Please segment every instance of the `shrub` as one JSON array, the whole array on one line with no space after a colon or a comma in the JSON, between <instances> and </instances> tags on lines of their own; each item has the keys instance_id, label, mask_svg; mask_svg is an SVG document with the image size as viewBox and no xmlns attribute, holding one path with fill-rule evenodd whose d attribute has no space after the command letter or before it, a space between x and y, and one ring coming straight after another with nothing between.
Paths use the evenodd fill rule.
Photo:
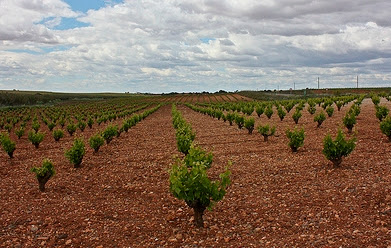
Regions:
<instances>
[{"instance_id":1,"label":"shrub","mask_svg":"<svg viewBox=\"0 0 391 248\"><path fill-rule=\"evenodd\" d=\"M117 138L120 137L121 133L125 131L124 130L123 127L120 128L116 125L118 131L117 132L116 138L117 136Z\"/></svg>"},{"instance_id":2,"label":"shrub","mask_svg":"<svg viewBox=\"0 0 391 248\"><path fill-rule=\"evenodd\" d=\"M12 141L8 135L9 134L0 134L0 142L3 149L8 155L11 158L13 158L13 154L16 148L16 143Z\"/></svg>"},{"instance_id":3,"label":"shrub","mask_svg":"<svg viewBox=\"0 0 391 248\"><path fill-rule=\"evenodd\" d=\"M176 133L177 145L179 151L186 155L187 155L192 144L195 138L195 133L192 132L191 126L186 123L186 124L181 127L178 128Z\"/></svg>"},{"instance_id":4,"label":"shrub","mask_svg":"<svg viewBox=\"0 0 391 248\"><path fill-rule=\"evenodd\" d=\"M247 129L249 134L253 134L252 133L254 129L255 121L253 117L248 117L250 118L246 118L244 122L244 127Z\"/></svg>"},{"instance_id":5,"label":"shrub","mask_svg":"<svg viewBox=\"0 0 391 248\"><path fill-rule=\"evenodd\" d=\"M60 126L63 128L65 124L65 119L60 119L59 122Z\"/></svg>"},{"instance_id":6,"label":"shrub","mask_svg":"<svg viewBox=\"0 0 391 248\"><path fill-rule=\"evenodd\" d=\"M322 110L321 112L320 112L316 115L314 117L314 122L317 122L317 127L319 128L323 122L326 118L326 116Z\"/></svg>"},{"instance_id":7,"label":"shrub","mask_svg":"<svg viewBox=\"0 0 391 248\"><path fill-rule=\"evenodd\" d=\"M357 117L360 113L360 106L357 104L353 104L349 110L348 112L353 114Z\"/></svg>"},{"instance_id":8,"label":"shrub","mask_svg":"<svg viewBox=\"0 0 391 248\"><path fill-rule=\"evenodd\" d=\"M292 115L293 121L294 119L295 124L298 124L299 119L301 118L302 114L300 110L296 110L294 114Z\"/></svg>"},{"instance_id":9,"label":"shrub","mask_svg":"<svg viewBox=\"0 0 391 248\"><path fill-rule=\"evenodd\" d=\"M326 109L326 111L328 115L328 117L332 117L332 116L334 112L334 108L332 106L328 106Z\"/></svg>"},{"instance_id":10,"label":"shrub","mask_svg":"<svg viewBox=\"0 0 391 248\"><path fill-rule=\"evenodd\" d=\"M76 130L76 125L73 123L71 123L67 125L67 130L71 137L73 135Z\"/></svg>"},{"instance_id":11,"label":"shrub","mask_svg":"<svg viewBox=\"0 0 391 248\"><path fill-rule=\"evenodd\" d=\"M203 215L206 208L211 209L216 202L221 201L226 192L226 189L230 183L230 172L227 167L225 172L220 175L220 181L211 181L208 177L207 172L207 168L204 161L194 162L190 168L181 160L177 160L172 166L171 170L169 172L170 190L175 197L186 202L187 205L194 210L194 219L196 227L203 227Z\"/></svg>"},{"instance_id":12,"label":"shrub","mask_svg":"<svg viewBox=\"0 0 391 248\"><path fill-rule=\"evenodd\" d=\"M45 185L50 178L55 175L54 165L53 164L50 160L46 159L44 159L41 167L33 167L31 170L36 176L37 179L39 184L39 190L42 192L46 191L45 190Z\"/></svg>"},{"instance_id":13,"label":"shrub","mask_svg":"<svg viewBox=\"0 0 391 248\"><path fill-rule=\"evenodd\" d=\"M286 115L286 113L280 105L277 109L277 113L281 121L283 121L283 120Z\"/></svg>"},{"instance_id":14,"label":"shrub","mask_svg":"<svg viewBox=\"0 0 391 248\"><path fill-rule=\"evenodd\" d=\"M377 105L375 106L376 110L376 117L380 120L378 121L382 121L385 117L386 118L389 112L389 109L385 106L379 106Z\"/></svg>"},{"instance_id":15,"label":"shrub","mask_svg":"<svg viewBox=\"0 0 391 248\"><path fill-rule=\"evenodd\" d=\"M377 106L380 102L380 97L377 95L373 95L371 98L372 101L375 106Z\"/></svg>"},{"instance_id":16,"label":"shrub","mask_svg":"<svg viewBox=\"0 0 391 248\"><path fill-rule=\"evenodd\" d=\"M324 146L323 151L323 153L327 159L331 161L333 163L334 167L338 167L342 161L342 158L347 156L348 155L354 150L355 146L355 138L353 138L349 140L345 140L345 138L341 129L339 129L335 140L332 139L330 134L326 135L323 142Z\"/></svg>"},{"instance_id":17,"label":"shrub","mask_svg":"<svg viewBox=\"0 0 391 248\"><path fill-rule=\"evenodd\" d=\"M13 126L10 124L6 124L5 123L4 128L9 134L11 131Z\"/></svg>"},{"instance_id":18,"label":"shrub","mask_svg":"<svg viewBox=\"0 0 391 248\"><path fill-rule=\"evenodd\" d=\"M94 123L93 119L90 117L89 118L87 122L88 127L91 129Z\"/></svg>"},{"instance_id":19,"label":"shrub","mask_svg":"<svg viewBox=\"0 0 391 248\"><path fill-rule=\"evenodd\" d=\"M307 111L308 109L308 112L312 115L316 112L316 108L313 106L308 106Z\"/></svg>"},{"instance_id":20,"label":"shrub","mask_svg":"<svg viewBox=\"0 0 391 248\"><path fill-rule=\"evenodd\" d=\"M298 148L302 146L303 146L304 142L305 135L303 127L301 130L297 130L295 127L295 129L291 131L289 128L286 132L286 134L289 140L289 142L288 144L292 151L293 152L297 152Z\"/></svg>"},{"instance_id":21,"label":"shrub","mask_svg":"<svg viewBox=\"0 0 391 248\"><path fill-rule=\"evenodd\" d=\"M343 102L342 101L339 101L335 102L335 103L337 107L337 110L340 111L343 105Z\"/></svg>"},{"instance_id":22,"label":"shrub","mask_svg":"<svg viewBox=\"0 0 391 248\"><path fill-rule=\"evenodd\" d=\"M391 117L389 116L385 118L380 124L380 128L383 134L385 134L389 139L391 142Z\"/></svg>"},{"instance_id":23,"label":"shrub","mask_svg":"<svg viewBox=\"0 0 391 248\"><path fill-rule=\"evenodd\" d=\"M243 106L242 112L247 115L251 115L254 111L254 110L253 106L245 106L244 108Z\"/></svg>"},{"instance_id":24,"label":"shrub","mask_svg":"<svg viewBox=\"0 0 391 248\"><path fill-rule=\"evenodd\" d=\"M256 106L255 110L257 114L258 118L259 117L263 114L265 109L264 105L259 105L257 106Z\"/></svg>"},{"instance_id":25,"label":"shrub","mask_svg":"<svg viewBox=\"0 0 391 248\"><path fill-rule=\"evenodd\" d=\"M304 109L305 103L305 101L300 101L298 105L296 107L296 111L300 111Z\"/></svg>"},{"instance_id":26,"label":"shrub","mask_svg":"<svg viewBox=\"0 0 391 248\"><path fill-rule=\"evenodd\" d=\"M293 101L289 101L288 103L284 105L285 108L288 113L292 110L295 104L295 102Z\"/></svg>"},{"instance_id":27,"label":"shrub","mask_svg":"<svg viewBox=\"0 0 391 248\"><path fill-rule=\"evenodd\" d=\"M232 113L227 113L226 116L227 121L228 120L230 125L232 126L233 124L234 118L235 120L235 115Z\"/></svg>"},{"instance_id":28,"label":"shrub","mask_svg":"<svg viewBox=\"0 0 391 248\"><path fill-rule=\"evenodd\" d=\"M84 121L79 121L77 125L78 127L81 131L82 132L85 130L86 124Z\"/></svg>"},{"instance_id":29,"label":"shrub","mask_svg":"<svg viewBox=\"0 0 391 248\"><path fill-rule=\"evenodd\" d=\"M104 144L104 140L102 136L99 133L95 135L90 137L89 141L90 147L94 149L94 152L98 152L100 147Z\"/></svg>"},{"instance_id":30,"label":"shrub","mask_svg":"<svg viewBox=\"0 0 391 248\"><path fill-rule=\"evenodd\" d=\"M212 153L208 153L199 147L192 144L187 154L184 159L184 164L188 167L190 168L191 167L197 163L202 162L202 163L206 168L210 168L213 160L213 156Z\"/></svg>"},{"instance_id":31,"label":"shrub","mask_svg":"<svg viewBox=\"0 0 391 248\"><path fill-rule=\"evenodd\" d=\"M22 136L23 136L25 132L25 128L21 126L19 129L15 130L15 133L19 140Z\"/></svg>"},{"instance_id":32,"label":"shrub","mask_svg":"<svg viewBox=\"0 0 391 248\"><path fill-rule=\"evenodd\" d=\"M273 113L274 113L271 105L268 105L264 112L268 119L270 119L272 117Z\"/></svg>"},{"instance_id":33,"label":"shrub","mask_svg":"<svg viewBox=\"0 0 391 248\"><path fill-rule=\"evenodd\" d=\"M74 168L76 168L80 167L80 165L84 156L85 152L85 147L84 142L82 139L78 138L77 137L74 141L73 145L70 149L66 151L65 155L74 166Z\"/></svg>"},{"instance_id":34,"label":"shrub","mask_svg":"<svg viewBox=\"0 0 391 248\"><path fill-rule=\"evenodd\" d=\"M43 141L44 137L44 134L39 132L36 133L32 131L31 130L28 134L28 140L36 147L34 148L39 148L39 144Z\"/></svg>"},{"instance_id":35,"label":"shrub","mask_svg":"<svg viewBox=\"0 0 391 248\"><path fill-rule=\"evenodd\" d=\"M356 116L355 114L351 112L347 112L344 118L343 117L343 122L345 126L348 130L349 133L351 133L353 128L356 123Z\"/></svg>"},{"instance_id":36,"label":"shrub","mask_svg":"<svg viewBox=\"0 0 391 248\"><path fill-rule=\"evenodd\" d=\"M222 111L220 110L216 110L214 113L214 117L218 119L219 121L223 115L224 115Z\"/></svg>"},{"instance_id":37,"label":"shrub","mask_svg":"<svg viewBox=\"0 0 391 248\"><path fill-rule=\"evenodd\" d=\"M108 145L114 137L117 136L118 131L118 127L116 126L108 125L110 126L106 126L108 127L103 131L102 136L105 140Z\"/></svg>"},{"instance_id":38,"label":"shrub","mask_svg":"<svg viewBox=\"0 0 391 248\"><path fill-rule=\"evenodd\" d=\"M32 124L32 128L35 132L39 132L38 131L40 127L40 125L38 121L34 121Z\"/></svg>"},{"instance_id":39,"label":"shrub","mask_svg":"<svg viewBox=\"0 0 391 248\"><path fill-rule=\"evenodd\" d=\"M244 117L240 115L236 114L235 117L234 122L235 120L235 122L238 126L239 129L242 129L244 124Z\"/></svg>"},{"instance_id":40,"label":"shrub","mask_svg":"<svg viewBox=\"0 0 391 248\"><path fill-rule=\"evenodd\" d=\"M50 131L54 130L52 129L57 125L53 122L49 122L51 123L47 123L49 124L47 125Z\"/></svg>"},{"instance_id":41,"label":"shrub","mask_svg":"<svg viewBox=\"0 0 391 248\"><path fill-rule=\"evenodd\" d=\"M271 127L267 124L268 125L262 126L263 125L258 126L258 129L257 127L259 133L264 137L264 140L265 142L268 141L268 137L271 136L273 136L275 134L276 128L275 126Z\"/></svg>"},{"instance_id":42,"label":"shrub","mask_svg":"<svg viewBox=\"0 0 391 248\"><path fill-rule=\"evenodd\" d=\"M64 134L63 130L59 129L55 130L53 132L53 137L55 141L59 141L62 137L63 139Z\"/></svg>"}]
</instances>

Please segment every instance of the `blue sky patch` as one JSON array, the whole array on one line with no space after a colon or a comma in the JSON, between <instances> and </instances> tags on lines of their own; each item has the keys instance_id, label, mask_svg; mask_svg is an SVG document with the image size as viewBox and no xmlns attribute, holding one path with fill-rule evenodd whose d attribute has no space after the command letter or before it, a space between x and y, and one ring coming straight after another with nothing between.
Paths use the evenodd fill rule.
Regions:
<instances>
[{"instance_id":1,"label":"blue sky patch","mask_svg":"<svg viewBox=\"0 0 391 248\"><path fill-rule=\"evenodd\" d=\"M201 42L204 43L208 44L209 42L209 41L213 40L217 40L215 38L205 37L204 38L200 38Z\"/></svg>"},{"instance_id":2,"label":"blue sky patch","mask_svg":"<svg viewBox=\"0 0 391 248\"><path fill-rule=\"evenodd\" d=\"M98 10L99 9L105 6L106 6L106 2L103 0L64 0L66 3L70 5L73 11L79 11L85 13L89 10L92 9Z\"/></svg>"},{"instance_id":3,"label":"blue sky patch","mask_svg":"<svg viewBox=\"0 0 391 248\"><path fill-rule=\"evenodd\" d=\"M80 22L74 18L62 18L61 23L53 28L55 30L65 30L89 26L89 24L88 23Z\"/></svg>"},{"instance_id":4,"label":"blue sky patch","mask_svg":"<svg viewBox=\"0 0 391 248\"><path fill-rule=\"evenodd\" d=\"M70 5L73 11L79 11L85 13L89 10L92 9L97 10L108 5L110 5L117 4L123 2L120 0L64 0L66 3Z\"/></svg>"},{"instance_id":5,"label":"blue sky patch","mask_svg":"<svg viewBox=\"0 0 391 248\"><path fill-rule=\"evenodd\" d=\"M72 47L70 46L59 45L59 46L41 47L41 51L37 51L25 49L11 49L6 51L17 53L25 53L35 55L47 54L52 52L61 51L65 51L70 49Z\"/></svg>"}]
</instances>

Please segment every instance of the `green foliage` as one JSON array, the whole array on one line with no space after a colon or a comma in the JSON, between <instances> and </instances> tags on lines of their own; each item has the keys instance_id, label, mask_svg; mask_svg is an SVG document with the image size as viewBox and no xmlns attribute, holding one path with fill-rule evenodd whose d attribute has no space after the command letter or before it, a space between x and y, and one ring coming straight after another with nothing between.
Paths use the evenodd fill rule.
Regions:
<instances>
[{"instance_id":1,"label":"green foliage","mask_svg":"<svg viewBox=\"0 0 391 248\"><path fill-rule=\"evenodd\" d=\"M74 166L76 168L80 167L80 165L84 156L85 152L85 147L84 142L82 139L78 138L77 137L74 141L73 145L70 149L66 151L65 155Z\"/></svg>"},{"instance_id":2,"label":"green foliage","mask_svg":"<svg viewBox=\"0 0 391 248\"><path fill-rule=\"evenodd\" d=\"M343 105L343 101L336 101L335 103L337 107L337 110L340 111Z\"/></svg>"},{"instance_id":3,"label":"green foliage","mask_svg":"<svg viewBox=\"0 0 391 248\"><path fill-rule=\"evenodd\" d=\"M357 117L360 113L360 109L361 107L357 104L353 104L349 110L348 112L353 114Z\"/></svg>"},{"instance_id":4,"label":"green foliage","mask_svg":"<svg viewBox=\"0 0 391 248\"><path fill-rule=\"evenodd\" d=\"M242 129L244 124L244 117L240 115L236 114L235 117L234 122L235 120L235 122L238 126L239 129Z\"/></svg>"},{"instance_id":5,"label":"green foliage","mask_svg":"<svg viewBox=\"0 0 391 248\"><path fill-rule=\"evenodd\" d=\"M55 130L54 130L52 134L53 134L53 137L55 141L59 141L60 139L64 137L64 133L63 130L59 129Z\"/></svg>"},{"instance_id":6,"label":"green foliage","mask_svg":"<svg viewBox=\"0 0 391 248\"><path fill-rule=\"evenodd\" d=\"M15 133L19 140L25 133L25 128L21 126L20 128L15 130Z\"/></svg>"},{"instance_id":7,"label":"green foliage","mask_svg":"<svg viewBox=\"0 0 391 248\"><path fill-rule=\"evenodd\" d=\"M4 151L8 154L10 158L13 158L13 154L16 148L16 143L12 141L8 135L9 134L0 134L0 143Z\"/></svg>"},{"instance_id":8,"label":"green foliage","mask_svg":"<svg viewBox=\"0 0 391 248\"><path fill-rule=\"evenodd\" d=\"M90 147L94 149L94 152L98 152L100 147L104 144L104 139L100 134L100 133L97 134L90 137L89 142Z\"/></svg>"},{"instance_id":9,"label":"green foliage","mask_svg":"<svg viewBox=\"0 0 391 248\"><path fill-rule=\"evenodd\" d=\"M71 123L67 125L67 130L71 137L73 135L77 128L75 124L73 123Z\"/></svg>"},{"instance_id":10,"label":"green foliage","mask_svg":"<svg viewBox=\"0 0 391 248\"><path fill-rule=\"evenodd\" d=\"M286 134L289 140L289 142L288 144L291 149L293 152L297 152L298 148L302 146L303 146L304 142L305 135L303 127L301 130L298 130L295 126L295 129L293 130L288 129L286 132Z\"/></svg>"},{"instance_id":11,"label":"green foliage","mask_svg":"<svg viewBox=\"0 0 391 248\"><path fill-rule=\"evenodd\" d=\"M268 142L268 138L269 136L273 136L275 134L276 128L275 126L271 127L267 124L263 126L261 125L257 127L258 131L264 138L265 143L267 140Z\"/></svg>"},{"instance_id":12,"label":"green foliage","mask_svg":"<svg viewBox=\"0 0 391 248\"><path fill-rule=\"evenodd\" d=\"M343 119L343 122L345 126L348 130L349 133L351 133L353 128L356 123L356 115L352 112L347 112Z\"/></svg>"},{"instance_id":13,"label":"green foliage","mask_svg":"<svg viewBox=\"0 0 391 248\"><path fill-rule=\"evenodd\" d=\"M63 128L65 124L65 119L60 119L59 122L60 126Z\"/></svg>"},{"instance_id":14,"label":"green foliage","mask_svg":"<svg viewBox=\"0 0 391 248\"><path fill-rule=\"evenodd\" d=\"M283 120L286 115L286 113L280 105L277 109L277 113L281 121L283 121Z\"/></svg>"},{"instance_id":15,"label":"green foliage","mask_svg":"<svg viewBox=\"0 0 391 248\"><path fill-rule=\"evenodd\" d=\"M77 124L78 128L83 132L84 131L86 127L86 123L83 121L79 121Z\"/></svg>"},{"instance_id":16,"label":"green foliage","mask_svg":"<svg viewBox=\"0 0 391 248\"><path fill-rule=\"evenodd\" d=\"M32 126L32 128L35 132L39 132L38 131L40 127L40 125L38 121L33 121Z\"/></svg>"},{"instance_id":17,"label":"green foliage","mask_svg":"<svg viewBox=\"0 0 391 248\"><path fill-rule=\"evenodd\" d=\"M30 131L28 134L28 140L36 147L34 148L39 148L39 144L43 141L44 137L44 134L43 133Z\"/></svg>"},{"instance_id":18,"label":"green foliage","mask_svg":"<svg viewBox=\"0 0 391 248\"><path fill-rule=\"evenodd\" d=\"M383 134L385 134L389 139L391 142L391 116L389 116L384 119L383 120L380 124L380 128Z\"/></svg>"},{"instance_id":19,"label":"green foliage","mask_svg":"<svg viewBox=\"0 0 391 248\"><path fill-rule=\"evenodd\" d=\"M13 126L10 124L6 124L5 123L4 128L9 134L11 131Z\"/></svg>"},{"instance_id":20,"label":"green foliage","mask_svg":"<svg viewBox=\"0 0 391 248\"><path fill-rule=\"evenodd\" d=\"M377 106L380 102L380 97L377 95L372 95L371 98L374 105Z\"/></svg>"},{"instance_id":21,"label":"green foliage","mask_svg":"<svg viewBox=\"0 0 391 248\"><path fill-rule=\"evenodd\" d=\"M212 181L208 178L207 171L207 167L204 161L194 162L191 167L188 167L183 160L177 160L172 166L171 170L169 172L170 190L175 197L186 202L186 204L194 210L195 223L197 227L203 227L203 221L202 217L206 208L211 209L215 203L221 200L226 193L226 189L230 183L230 172L228 167L224 173L220 174L220 180Z\"/></svg>"},{"instance_id":22,"label":"green foliage","mask_svg":"<svg viewBox=\"0 0 391 248\"><path fill-rule=\"evenodd\" d=\"M308 111L312 116L316 111L316 107L314 106L308 106L307 111L308 109Z\"/></svg>"},{"instance_id":23,"label":"green foliage","mask_svg":"<svg viewBox=\"0 0 391 248\"><path fill-rule=\"evenodd\" d=\"M259 117L264 113L265 107L264 105L257 105L255 109L256 112L258 117Z\"/></svg>"},{"instance_id":24,"label":"green foliage","mask_svg":"<svg viewBox=\"0 0 391 248\"><path fill-rule=\"evenodd\" d=\"M323 151L323 153L328 160L332 161L335 167L338 167L342 161L342 157L346 157L348 155L354 150L355 146L355 138L349 139L351 140L346 140L343 134L342 130L339 129L335 140L333 142L333 140L330 134L326 135L323 142L324 146Z\"/></svg>"},{"instance_id":25,"label":"green foliage","mask_svg":"<svg viewBox=\"0 0 391 248\"><path fill-rule=\"evenodd\" d=\"M274 112L273 113L272 105L268 105L264 112L265 114L268 118L269 119L271 118Z\"/></svg>"},{"instance_id":26,"label":"green foliage","mask_svg":"<svg viewBox=\"0 0 391 248\"><path fill-rule=\"evenodd\" d=\"M381 106L377 105L375 106L376 110L376 117L380 120L378 121L382 121L385 117L386 118L389 113L389 109L385 106Z\"/></svg>"},{"instance_id":27,"label":"green foliage","mask_svg":"<svg viewBox=\"0 0 391 248\"><path fill-rule=\"evenodd\" d=\"M110 143L113 138L117 136L118 130L118 126L108 125L104 131L103 130L102 136L108 145Z\"/></svg>"},{"instance_id":28,"label":"green foliage","mask_svg":"<svg viewBox=\"0 0 391 248\"><path fill-rule=\"evenodd\" d=\"M255 120L253 117L248 117L250 118L246 118L244 121L244 126L248 131L249 134L252 134L253 130L254 130Z\"/></svg>"},{"instance_id":29,"label":"green foliage","mask_svg":"<svg viewBox=\"0 0 391 248\"><path fill-rule=\"evenodd\" d=\"M201 148L192 144L187 155L185 156L184 161L183 159L185 165L190 168L191 167L197 163L202 163L206 168L210 168L213 160L213 156L212 153L208 153Z\"/></svg>"},{"instance_id":30,"label":"green foliage","mask_svg":"<svg viewBox=\"0 0 391 248\"><path fill-rule=\"evenodd\" d=\"M176 134L177 146L179 151L186 155L187 155L192 144L195 138L195 134L192 130L190 125L186 123L186 125L183 125L178 128Z\"/></svg>"},{"instance_id":31,"label":"green foliage","mask_svg":"<svg viewBox=\"0 0 391 248\"><path fill-rule=\"evenodd\" d=\"M328 106L326 109L326 111L328 115L328 117L332 117L332 116L334 112L334 108L332 106Z\"/></svg>"},{"instance_id":32,"label":"green foliage","mask_svg":"<svg viewBox=\"0 0 391 248\"><path fill-rule=\"evenodd\" d=\"M294 114L292 115L293 121L294 119L295 124L298 124L299 119L302 117L302 114L300 110L296 110Z\"/></svg>"},{"instance_id":33,"label":"green foliage","mask_svg":"<svg viewBox=\"0 0 391 248\"><path fill-rule=\"evenodd\" d=\"M252 114L254 110L253 106L244 106L242 110L243 113L247 115L251 115Z\"/></svg>"},{"instance_id":34,"label":"green foliage","mask_svg":"<svg viewBox=\"0 0 391 248\"><path fill-rule=\"evenodd\" d=\"M235 118L235 115L232 113L227 113L226 116L226 118L231 126L233 125L233 122Z\"/></svg>"},{"instance_id":35,"label":"green foliage","mask_svg":"<svg viewBox=\"0 0 391 248\"><path fill-rule=\"evenodd\" d=\"M323 122L325 119L326 121L326 116L324 112L322 111L320 112L316 115L314 117L314 122L317 122L317 127L319 128Z\"/></svg>"},{"instance_id":36,"label":"green foliage","mask_svg":"<svg viewBox=\"0 0 391 248\"><path fill-rule=\"evenodd\" d=\"M53 122L49 122L51 123L47 123L49 124L47 125L50 131L54 130L52 129L57 125Z\"/></svg>"},{"instance_id":37,"label":"green foliage","mask_svg":"<svg viewBox=\"0 0 391 248\"><path fill-rule=\"evenodd\" d=\"M35 175L39 183L39 188L42 193L45 189L45 185L48 180L53 176L55 175L55 171L53 163L48 159L44 159L41 167L33 167L31 170Z\"/></svg>"},{"instance_id":38,"label":"green foliage","mask_svg":"<svg viewBox=\"0 0 391 248\"><path fill-rule=\"evenodd\" d=\"M91 129L94 123L94 120L90 117L89 116L87 123L88 127Z\"/></svg>"},{"instance_id":39,"label":"green foliage","mask_svg":"<svg viewBox=\"0 0 391 248\"><path fill-rule=\"evenodd\" d=\"M305 101L300 101L298 105L296 107L296 111L302 111L303 110L305 105Z\"/></svg>"},{"instance_id":40,"label":"green foliage","mask_svg":"<svg viewBox=\"0 0 391 248\"><path fill-rule=\"evenodd\" d=\"M295 102L293 101L288 101L284 106L287 112L289 113L293 108L295 104Z\"/></svg>"},{"instance_id":41,"label":"green foliage","mask_svg":"<svg viewBox=\"0 0 391 248\"><path fill-rule=\"evenodd\" d=\"M176 107L173 103L172 108L173 123L175 130L176 128L176 137L178 150L184 154L187 155L195 138L195 134L192 130L191 126L185 121L179 111L177 111Z\"/></svg>"}]
</instances>

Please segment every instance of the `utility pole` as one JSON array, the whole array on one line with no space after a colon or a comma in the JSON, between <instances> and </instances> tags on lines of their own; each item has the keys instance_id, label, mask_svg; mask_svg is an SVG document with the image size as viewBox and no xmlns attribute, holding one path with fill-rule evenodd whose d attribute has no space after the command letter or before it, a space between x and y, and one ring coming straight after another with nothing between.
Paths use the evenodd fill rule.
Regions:
<instances>
[{"instance_id":1,"label":"utility pole","mask_svg":"<svg viewBox=\"0 0 391 248\"><path fill-rule=\"evenodd\" d=\"M295 81L294 83L294 87L293 87L295 91Z\"/></svg>"},{"instance_id":2,"label":"utility pole","mask_svg":"<svg viewBox=\"0 0 391 248\"><path fill-rule=\"evenodd\" d=\"M318 80L317 79L318 82L318 90L320 88L319 81L319 77L317 78Z\"/></svg>"},{"instance_id":3,"label":"utility pole","mask_svg":"<svg viewBox=\"0 0 391 248\"><path fill-rule=\"evenodd\" d=\"M358 87L358 74L357 76L357 89Z\"/></svg>"}]
</instances>

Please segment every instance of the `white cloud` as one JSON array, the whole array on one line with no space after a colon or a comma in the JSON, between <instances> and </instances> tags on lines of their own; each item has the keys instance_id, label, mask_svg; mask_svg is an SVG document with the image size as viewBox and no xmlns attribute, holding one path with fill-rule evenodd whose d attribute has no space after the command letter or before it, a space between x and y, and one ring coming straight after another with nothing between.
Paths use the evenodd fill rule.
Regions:
<instances>
[{"instance_id":1,"label":"white cloud","mask_svg":"<svg viewBox=\"0 0 391 248\"><path fill-rule=\"evenodd\" d=\"M208 90L213 91L222 87L226 90L258 88L261 83L268 88L290 88L294 82L303 87L307 86L320 74L325 81L333 82L359 74L373 75L373 83L381 83L388 78L391 53L391 28L388 14L391 9L390 1L335 1L285 0L281 1L229 0L209 0L195 1L173 0L162 1L152 0L138 1L128 0L118 4L111 2L104 8L89 11L84 15L72 11L70 6L59 0L21 1L2 0L0 4L0 83L13 88L38 89L33 82L39 79L41 88L69 91L99 90L104 91L152 91L156 92ZM65 30L54 30L62 17L74 18L90 26Z\"/></svg>"}]
</instances>

